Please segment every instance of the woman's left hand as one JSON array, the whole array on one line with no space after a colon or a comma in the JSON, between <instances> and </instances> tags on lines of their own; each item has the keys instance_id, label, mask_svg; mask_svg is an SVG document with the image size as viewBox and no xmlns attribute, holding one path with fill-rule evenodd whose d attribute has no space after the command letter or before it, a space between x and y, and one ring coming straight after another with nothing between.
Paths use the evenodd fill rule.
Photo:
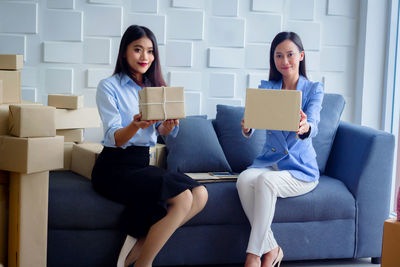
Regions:
<instances>
[{"instance_id":1,"label":"woman's left hand","mask_svg":"<svg viewBox=\"0 0 400 267\"><path fill-rule=\"evenodd\" d=\"M300 109L301 120L300 118L299 128L297 132L295 132L299 135L302 135L306 133L310 130L310 126L307 120L307 115L301 110Z\"/></svg>"},{"instance_id":2,"label":"woman's left hand","mask_svg":"<svg viewBox=\"0 0 400 267\"><path fill-rule=\"evenodd\" d=\"M167 135L173 130L175 126L179 125L179 120L177 119L170 119L163 121L161 125L159 127L159 133L162 135Z\"/></svg>"}]
</instances>

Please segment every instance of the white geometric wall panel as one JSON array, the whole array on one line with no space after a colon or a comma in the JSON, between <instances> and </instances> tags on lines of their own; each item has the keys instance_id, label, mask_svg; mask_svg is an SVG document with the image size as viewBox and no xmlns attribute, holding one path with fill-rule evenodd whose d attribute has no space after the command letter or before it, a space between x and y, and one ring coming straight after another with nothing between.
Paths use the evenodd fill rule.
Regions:
<instances>
[{"instance_id":1,"label":"white geometric wall panel","mask_svg":"<svg viewBox=\"0 0 400 267\"><path fill-rule=\"evenodd\" d=\"M43 28L44 40L49 41L82 41L83 35L83 12L79 11L48 10L47 9L44 13Z\"/></svg>"},{"instance_id":2,"label":"white geometric wall panel","mask_svg":"<svg viewBox=\"0 0 400 267\"><path fill-rule=\"evenodd\" d=\"M204 4L203 0L172 0L172 7L176 7L191 8L203 8Z\"/></svg>"},{"instance_id":3,"label":"white geometric wall panel","mask_svg":"<svg viewBox=\"0 0 400 267\"><path fill-rule=\"evenodd\" d=\"M32 67L25 67L25 65L21 71L21 85L24 86L30 87L38 85L37 84L37 69Z\"/></svg>"},{"instance_id":4,"label":"white geometric wall panel","mask_svg":"<svg viewBox=\"0 0 400 267\"><path fill-rule=\"evenodd\" d=\"M173 41L169 41L171 42L167 42L166 56L166 60L167 66L170 66L191 67L193 63L192 64L193 52L193 43L191 42Z\"/></svg>"},{"instance_id":5,"label":"white geometric wall panel","mask_svg":"<svg viewBox=\"0 0 400 267\"><path fill-rule=\"evenodd\" d=\"M213 3L212 10L213 10L212 14L216 16L224 16L237 17L238 15L239 0L219 0L211 2Z\"/></svg>"},{"instance_id":6,"label":"white geometric wall panel","mask_svg":"<svg viewBox=\"0 0 400 267\"><path fill-rule=\"evenodd\" d=\"M0 32L19 33L38 33L38 3L9 3L0 3Z\"/></svg>"},{"instance_id":7,"label":"white geometric wall panel","mask_svg":"<svg viewBox=\"0 0 400 267\"><path fill-rule=\"evenodd\" d=\"M128 25L139 25L144 26L150 29L154 34L157 40L158 45L159 44L165 44L166 36L166 18L165 16L153 15L149 15L135 14L129 13L131 14L127 14L127 19Z\"/></svg>"},{"instance_id":8,"label":"white geometric wall panel","mask_svg":"<svg viewBox=\"0 0 400 267\"><path fill-rule=\"evenodd\" d=\"M320 50L320 40L321 38L320 23L309 22L293 21L289 21L285 30L288 31L292 31L298 34L302 40L303 46L305 50Z\"/></svg>"},{"instance_id":9,"label":"white geometric wall panel","mask_svg":"<svg viewBox=\"0 0 400 267\"><path fill-rule=\"evenodd\" d=\"M322 34L322 38L323 42L322 45L337 46L355 46L357 42L357 38L358 36L354 33L358 31L357 30L358 25L356 20L351 18L334 16L329 16L324 19L324 30ZM341 33L337 34L331 34L334 32L339 28Z\"/></svg>"},{"instance_id":10,"label":"white geometric wall panel","mask_svg":"<svg viewBox=\"0 0 400 267\"><path fill-rule=\"evenodd\" d=\"M271 43L276 34L280 32L282 28L282 15L258 14L248 14L246 22L246 31L247 37L246 42L254 42Z\"/></svg>"},{"instance_id":11,"label":"white geometric wall panel","mask_svg":"<svg viewBox=\"0 0 400 267\"><path fill-rule=\"evenodd\" d=\"M24 60L26 60L26 37L24 36L4 35L0 35L0 54L19 54L24 55Z\"/></svg>"},{"instance_id":12,"label":"white geometric wall panel","mask_svg":"<svg viewBox=\"0 0 400 267\"><path fill-rule=\"evenodd\" d=\"M84 99L84 106L87 107L97 107L96 100L96 89L86 89L83 91Z\"/></svg>"},{"instance_id":13,"label":"white geometric wall panel","mask_svg":"<svg viewBox=\"0 0 400 267\"><path fill-rule=\"evenodd\" d=\"M244 47L245 29L245 20L241 19L231 18L225 18L211 17L209 21L209 39L210 45L216 46L235 47Z\"/></svg>"},{"instance_id":14,"label":"white geometric wall panel","mask_svg":"<svg viewBox=\"0 0 400 267\"><path fill-rule=\"evenodd\" d=\"M321 51L321 71L331 71L333 72L338 71L340 72L345 70L346 49L342 47L324 47Z\"/></svg>"},{"instance_id":15,"label":"white geometric wall panel","mask_svg":"<svg viewBox=\"0 0 400 267\"><path fill-rule=\"evenodd\" d=\"M82 63L83 44L75 42L44 42L44 62L49 62L72 63Z\"/></svg>"},{"instance_id":16,"label":"white geometric wall panel","mask_svg":"<svg viewBox=\"0 0 400 267\"><path fill-rule=\"evenodd\" d=\"M26 87L22 87L21 90L21 96L22 100L28 101L35 102L37 101L37 97L36 88Z\"/></svg>"},{"instance_id":17,"label":"white geometric wall panel","mask_svg":"<svg viewBox=\"0 0 400 267\"><path fill-rule=\"evenodd\" d=\"M244 49L236 48L209 48L209 60L208 65L209 67L224 68L243 68L244 66L244 55L245 57Z\"/></svg>"},{"instance_id":18,"label":"white geometric wall panel","mask_svg":"<svg viewBox=\"0 0 400 267\"><path fill-rule=\"evenodd\" d=\"M107 4L120 5L122 0L88 0L89 3L96 4Z\"/></svg>"},{"instance_id":19,"label":"white geometric wall panel","mask_svg":"<svg viewBox=\"0 0 400 267\"><path fill-rule=\"evenodd\" d=\"M203 36L204 24L204 11L190 11L172 10L168 12L167 23L167 34L168 38L173 39L181 39L198 40L202 40L204 35Z\"/></svg>"},{"instance_id":20,"label":"white geometric wall panel","mask_svg":"<svg viewBox=\"0 0 400 267\"><path fill-rule=\"evenodd\" d=\"M101 80L109 77L112 75L114 70L112 69L95 69L91 68L87 70L87 78L86 87L91 88L96 88Z\"/></svg>"},{"instance_id":21,"label":"white geometric wall panel","mask_svg":"<svg viewBox=\"0 0 400 267\"><path fill-rule=\"evenodd\" d=\"M154 13L157 13L158 11L158 0L145 0L147 1L139 0L132 0L131 5L132 6L131 11L134 12Z\"/></svg>"},{"instance_id":22,"label":"white geometric wall panel","mask_svg":"<svg viewBox=\"0 0 400 267\"><path fill-rule=\"evenodd\" d=\"M270 45L260 44L248 44L245 49L245 66L246 68L255 69L265 69L269 68L269 59Z\"/></svg>"},{"instance_id":23,"label":"white geometric wall panel","mask_svg":"<svg viewBox=\"0 0 400 267\"><path fill-rule=\"evenodd\" d=\"M194 115L198 115L201 114L201 93L199 92L185 92L184 96L185 98L185 110L186 116Z\"/></svg>"},{"instance_id":24,"label":"white geometric wall panel","mask_svg":"<svg viewBox=\"0 0 400 267\"><path fill-rule=\"evenodd\" d=\"M203 89L202 86L202 76L201 72L178 71L177 71L173 71L169 72L169 85L172 86L183 86L185 90L185 91L190 90L200 91Z\"/></svg>"},{"instance_id":25,"label":"white geometric wall panel","mask_svg":"<svg viewBox=\"0 0 400 267\"><path fill-rule=\"evenodd\" d=\"M259 88L257 87L261 84L261 80L268 80L269 74L267 73L251 73L249 74L248 75L248 81L247 88Z\"/></svg>"},{"instance_id":26,"label":"white geometric wall panel","mask_svg":"<svg viewBox=\"0 0 400 267\"><path fill-rule=\"evenodd\" d=\"M273 0L252 0L252 11L261 11L274 12L279 13L277 12L282 12L283 6L283 2L285 1L277 0L279 1Z\"/></svg>"},{"instance_id":27,"label":"white geometric wall panel","mask_svg":"<svg viewBox=\"0 0 400 267\"><path fill-rule=\"evenodd\" d=\"M211 73L209 79L209 96L214 97L222 97L233 98L234 96L236 81L236 77L235 73Z\"/></svg>"},{"instance_id":28,"label":"white geometric wall panel","mask_svg":"<svg viewBox=\"0 0 400 267\"><path fill-rule=\"evenodd\" d=\"M313 20L314 18L314 9L315 1L313 0L290 0L289 4L290 8L290 19L297 20Z\"/></svg>"},{"instance_id":29,"label":"white geometric wall panel","mask_svg":"<svg viewBox=\"0 0 400 267\"><path fill-rule=\"evenodd\" d=\"M75 0L47 0L47 6L48 8L61 9L74 9L75 7Z\"/></svg>"},{"instance_id":30,"label":"white geometric wall panel","mask_svg":"<svg viewBox=\"0 0 400 267\"><path fill-rule=\"evenodd\" d=\"M85 34L92 36L112 36L117 37L122 35L122 26L123 16L121 7L108 7L97 6L93 5L86 9L84 17L85 27Z\"/></svg>"},{"instance_id":31,"label":"white geometric wall panel","mask_svg":"<svg viewBox=\"0 0 400 267\"><path fill-rule=\"evenodd\" d=\"M306 59L306 71L319 71L320 69L320 52L314 51L305 51Z\"/></svg>"},{"instance_id":32,"label":"white geometric wall panel","mask_svg":"<svg viewBox=\"0 0 400 267\"><path fill-rule=\"evenodd\" d=\"M84 50L84 63L101 64L111 64L111 39L101 38L85 38L83 46Z\"/></svg>"},{"instance_id":33,"label":"white geometric wall panel","mask_svg":"<svg viewBox=\"0 0 400 267\"><path fill-rule=\"evenodd\" d=\"M45 72L45 84L46 92L50 94L60 93L61 94L72 94L73 92L73 69L65 68L47 68Z\"/></svg>"},{"instance_id":34,"label":"white geometric wall panel","mask_svg":"<svg viewBox=\"0 0 400 267\"><path fill-rule=\"evenodd\" d=\"M215 118L216 114L216 109L218 104L224 105L237 106L242 106L242 100L240 99L236 99L218 98L208 98L206 102L206 114L208 114L208 118L210 119Z\"/></svg>"},{"instance_id":35,"label":"white geometric wall panel","mask_svg":"<svg viewBox=\"0 0 400 267\"><path fill-rule=\"evenodd\" d=\"M358 1L340 0L328 0L327 16L328 15L335 15L340 16L355 17L356 14L358 14L357 11L359 8L359 3Z\"/></svg>"}]
</instances>

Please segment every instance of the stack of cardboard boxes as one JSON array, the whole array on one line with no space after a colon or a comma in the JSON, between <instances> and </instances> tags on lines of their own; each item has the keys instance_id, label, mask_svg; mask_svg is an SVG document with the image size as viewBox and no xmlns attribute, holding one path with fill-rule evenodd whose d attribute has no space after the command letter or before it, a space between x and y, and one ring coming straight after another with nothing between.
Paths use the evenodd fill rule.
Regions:
<instances>
[{"instance_id":1,"label":"stack of cardboard boxes","mask_svg":"<svg viewBox=\"0 0 400 267\"><path fill-rule=\"evenodd\" d=\"M7 247L4 239L8 239L8 266L45 266L47 254L47 228L48 194L49 170L60 168L63 164L63 147L64 137L56 136L55 123L55 108L37 104L21 103L20 71L23 63L22 55L0 55L0 78L2 82L2 103L0 107L0 180L3 186L0 190L0 200L1 198L0 212L5 215L0 222L1 242L0 262L5 266L6 256L5 251ZM7 234L3 225L8 214L8 238L4 238ZM7 203L7 194L9 194Z\"/></svg>"}]
</instances>

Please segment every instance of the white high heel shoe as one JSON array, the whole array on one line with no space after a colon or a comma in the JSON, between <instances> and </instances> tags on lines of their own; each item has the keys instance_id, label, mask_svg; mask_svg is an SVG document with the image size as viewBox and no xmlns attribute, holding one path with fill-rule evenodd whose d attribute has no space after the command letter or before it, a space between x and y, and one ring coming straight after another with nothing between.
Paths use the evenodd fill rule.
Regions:
<instances>
[{"instance_id":1,"label":"white high heel shoe","mask_svg":"<svg viewBox=\"0 0 400 267\"><path fill-rule=\"evenodd\" d=\"M131 250L134 246L137 241L137 239L129 235L127 235L126 239L123 245L119 255L117 263L117 267L125 267L125 262L128 255Z\"/></svg>"}]
</instances>

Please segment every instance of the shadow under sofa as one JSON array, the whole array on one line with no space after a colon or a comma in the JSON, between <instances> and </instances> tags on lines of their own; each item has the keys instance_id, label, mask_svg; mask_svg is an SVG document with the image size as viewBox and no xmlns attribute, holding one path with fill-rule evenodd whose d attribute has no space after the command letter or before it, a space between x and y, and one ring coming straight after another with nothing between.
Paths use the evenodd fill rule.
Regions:
<instances>
[{"instance_id":1,"label":"shadow under sofa","mask_svg":"<svg viewBox=\"0 0 400 267\"><path fill-rule=\"evenodd\" d=\"M285 253L285 260L296 260L373 257L373 261L378 261L381 254L383 223L389 214L389 208L394 142L394 138L391 134L340 121L340 115L345 102L341 96L326 94L324 99L318 136L313 141L317 154L318 163L322 174L317 188L306 195L284 199L278 199L272 227L275 237ZM48 266L115 266L119 252L125 237L118 229L119 219L123 211L123 206L103 198L93 190L89 179L69 171L52 171L50 175L49 197ZM175 232L156 258L154 265L243 264L250 230L250 226L241 206L237 192L235 182L207 183L209 198L203 211ZM252 141L242 140L240 130L240 120L237 128L237 120L243 116L243 108L224 106L217 106L217 119L211 121L213 129L232 171L238 171L246 167L259 151L256 149L265 137L261 134ZM200 122L189 118L182 122L180 131L182 135L195 135L191 129L194 125L210 121L203 118ZM170 149L167 161L169 167L179 164L179 158L174 162L173 156L174 150L183 144L170 143L175 141L165 140Z\"/></svg>"}]
</instances>

